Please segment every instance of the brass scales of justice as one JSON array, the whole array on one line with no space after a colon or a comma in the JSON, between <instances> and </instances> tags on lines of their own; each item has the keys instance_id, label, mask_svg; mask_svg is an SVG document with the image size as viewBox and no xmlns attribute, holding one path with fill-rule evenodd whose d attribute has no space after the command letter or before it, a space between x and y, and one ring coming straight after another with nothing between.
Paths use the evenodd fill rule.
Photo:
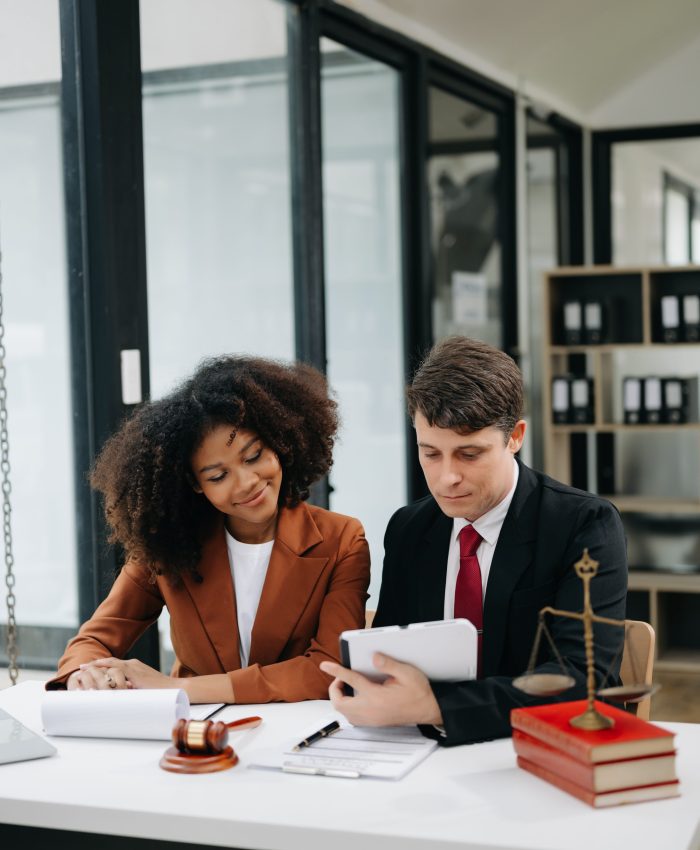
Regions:
<instances>
[{"instance_id":1,"label":"brass scales of justice","mask_svg":"<svg viewBox=\"0 0 700 850\"><path fill-rule=\"evenodd\" d=\"M583 624L587 677L587 706L584 713L570 719L570 724L585 731L596 731L614 726L614 720L600 713L595 707L596 688L594 666L593 622L626 628L625 621L598 616L593 611L590 600L590 582L598 572L599 562L592 559L585 547L582 558L573 565L578 576L583 582L584 603L582 613L556 609L550 606L543 607L539 613L538 626L527 670L524 674L513 680L513 685L525 693L536 696L554 696L575 685L575 679L567 672L565 664L546 626L545 618L547 614L580 620ZM657 690L659 686L640 681L619 686L603 687L597 691L597 696L606 697L616 702L631 703L639 702ZM563 673L535 673L534 669L543 632L547 638ZM611 663L611 668L622 651L622 647ZM632 663L633 677L637 673ZM607 681L608 671L603 682Z\"/></svg>"}]
</instances>

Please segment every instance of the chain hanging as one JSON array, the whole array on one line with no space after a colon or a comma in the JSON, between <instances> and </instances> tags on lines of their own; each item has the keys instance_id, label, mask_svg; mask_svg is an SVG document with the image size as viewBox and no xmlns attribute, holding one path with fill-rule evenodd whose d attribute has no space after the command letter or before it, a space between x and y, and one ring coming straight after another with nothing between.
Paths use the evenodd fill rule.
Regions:
<instances>
[{"instance_id":1,"label":"chain hanging","mask_svg":"<svg viewBox=\"0 0 700 850\"><path fill-rule=\"evenodd\" d=\"M16 600L14 592L15 576L13 571L14 559L12 550L11 505L10 496L11 492L8 430L7 423L6 354L4 342L3 299L2 285L1 251L0 254L0 465L3 508L2 518L5 556L5 572L7 619L7 651L9 676L13 686L18 682L18 659L17 629L15 617L15 604Z\"/></svg>"}]
</instances>

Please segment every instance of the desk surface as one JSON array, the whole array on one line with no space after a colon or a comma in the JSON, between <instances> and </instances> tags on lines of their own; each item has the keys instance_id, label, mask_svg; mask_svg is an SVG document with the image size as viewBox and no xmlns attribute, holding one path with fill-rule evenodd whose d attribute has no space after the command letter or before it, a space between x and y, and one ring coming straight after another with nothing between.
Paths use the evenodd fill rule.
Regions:
<instances>
[{"instance_id":1,"label":"desk surface","mask_svg":"<svg viewBox=\"0 0 700 850\"><path fill-rule=\"evenodd\" d=\"M233 706L225 710L227 720L257 712L265 718L262 727L231 738L242 762L230 771L202 776L174 775L157 767L166 742L121 741L100 739L52 738L60 753L53 758L0 766L0 822L28 826L264 850L356 850L359 843L377 850L480 848L491 850L588 850L620 846L656 850L663 834L663 846L677 850L700 850L700 724L661 724L677 733L678 770L682 785L682 797L597 811L517 768L510 739L439 750L399 782L296 776L246 767L255 749L279 745L311 723L330 714L329 703L318 701L287 705ZM43 693L41 683L29 682L0 691L0 705L35 731L41 732L39 705Z\"/></svg>"}]
</instances>

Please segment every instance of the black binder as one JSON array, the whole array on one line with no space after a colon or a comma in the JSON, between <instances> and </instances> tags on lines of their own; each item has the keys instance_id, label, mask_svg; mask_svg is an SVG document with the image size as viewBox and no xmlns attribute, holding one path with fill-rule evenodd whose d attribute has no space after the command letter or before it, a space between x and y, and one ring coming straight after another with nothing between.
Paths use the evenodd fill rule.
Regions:
<instances>
[{"instance_id":1,"label":"black binder","mask_svg":"<svg viewBox=\"0 0 700 850\"><path fill-rule=\"evenodd\" d=\"M569 376L556 376L552 378L551 393L552 423L557 424L565 424L569 422L570 410L570 380Z\"/></svg>"},{"instance_id":2,"label":"black binder","mask_svg":"<svg viewBox=\"0 0 700 850\"><path fill-rule=\"evenodd\" d=\"M638 424L642 422L644 405L643 398L643 379L638 377L625 377L623 380L623 402L624 420L625 424Z\"/></svg>"},{"instance_id":3,"label":"black binder","mask_svg":"<svg viewBox=\"0 0 700 850\"><path fill-rule=\"evenodd\" d=\"M604 307L602 302L598 301L589 301L584 304L583 311L583 342L586 344L600 344L604 342Z\"/></svg>"},{"instance_id":4,"label":"black binder","mask_svg":"<svg viewBox=\"0 0 700 850\"><path fill-rule=\"evenodd\" d=\"M563 315L564 343L567 345L580 345L583 339L582 328L583 324L582 309L582 305L580 301L566 301L563 306Z\"/></svg>"},{"instance_id":5,"label":"black binder","mask_svg":"<svg viewBox=\"0 0 700 850\"><path fill-rule=\"evenodd\" d=\"M663 403L662 418L664 422L672 424L698 422L698 377L687 378L669 377L663 379Z\"/></svg>"},{"instance_id":6,"label":"black binder","mask_svg":"<svg viewBox=\"0 0 700 850\"><path fill-rule=\"evenodd\" d=\"M662 340L666 342L674 343L680 341L680 311L679 298L675 295L667 295L660 298Z\"/></svg>"},{"instance_id":7,"label":"black binder","mask_svg":"<svg viewBox=\"0 0 700 850\"><path fill-rule=\"evenodd\" d=\"M696 294L685 294L682 299L683 327L683 338L688 342L696 342L700 341L700 295Z\"/></svg>"},{"instance_id":8,"label":"black binder","mask_svg":"<svg viewBox=\"0 0 700 850\"><path fill-rule=\"evenodd\" d=\"M643 421L650 424L656 424L662 422L663 405L662 382L661 378L657 377L646 377L644 381L643 400L644 398Z\"/></svg>"},{"instance_id":9,"label":"black binder","mask_svg":"<svg viewBox=\"0 0 700 850\"><path fill-rule=\"evenodd\" d=\"M594 418L593 379L586 377L578 377L571 380L571 422L577 424L593 424Z\"/></svg>"}]
</instances>

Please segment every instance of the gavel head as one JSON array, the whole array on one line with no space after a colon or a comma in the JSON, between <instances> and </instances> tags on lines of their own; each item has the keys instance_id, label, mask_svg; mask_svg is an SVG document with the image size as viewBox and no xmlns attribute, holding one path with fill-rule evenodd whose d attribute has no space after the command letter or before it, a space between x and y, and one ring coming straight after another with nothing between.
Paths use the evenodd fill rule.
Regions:
<instances>
[{"instance_id":1,"label":"gavel head","mask_svg":"<svg viewBox=\"0 0 700 850\"><path fill-rule=\"evenodd\" d=\"M226 748L228 740L228 729L225 723L217 721L205 720L189 720L179 719L172 729L172 739L175 746L181 753L201 755L212 755L220 753Z\"/></svg>"}]
</instances>

